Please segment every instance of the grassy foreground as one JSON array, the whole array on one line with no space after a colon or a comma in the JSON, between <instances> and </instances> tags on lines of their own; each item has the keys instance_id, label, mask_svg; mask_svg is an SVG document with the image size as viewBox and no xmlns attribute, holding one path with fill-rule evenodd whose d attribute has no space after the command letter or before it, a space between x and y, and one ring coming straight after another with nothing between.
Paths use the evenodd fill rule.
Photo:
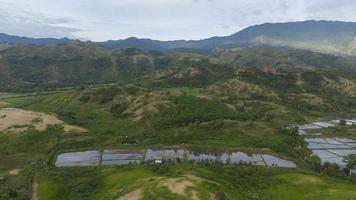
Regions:
<instances>
[{"instance_id":1,"label":"grassy foreground","mask_svg":"<svg viewBox=\"0 0 356 200\"><path fill-rule=\"evenodd\" d=\"M39 181L39 191L41 199L46 200L59 199L57 200L84 199L101 199L105 200L118 199L123 199L127 193L131 198L138 197L142 199L176 199L180 200L191 199L262 199L281 200L290 199L297 200L302 199L319 200L350 200L356 198L356 185L338 182L325 178L299 171L261 168L248 166L217 166L213 165L205 166L185 163L167 167L166 169L162 170L153 169L153 166L141 166L117 168L87 169L75 170L77 169L60 170L56 170L50 174L40 176Z\"/></svg>"}]
</instances>

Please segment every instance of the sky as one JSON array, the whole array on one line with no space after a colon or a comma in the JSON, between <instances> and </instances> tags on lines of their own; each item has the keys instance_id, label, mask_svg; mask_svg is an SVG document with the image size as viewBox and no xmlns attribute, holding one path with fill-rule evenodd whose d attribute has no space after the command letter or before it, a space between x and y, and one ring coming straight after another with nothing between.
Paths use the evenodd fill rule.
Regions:
<instances>
[{"instance_id":1,"label":"sky","mask_svg":"<svg viewBox=\"0 0 356 200\"><path fill-rule=\"evenodd\" d=\"M8 34L39 38L44 37L60 38L65 37L83 40L101 41L123 39L130 37L147 38L162 40L193 39L202 39L214 36L223 36L230 35L252 25L267 23L312 20L327 20L350 21L356 22L356 0L350 0L14 0L0 0L0 32Z\"/></svg>"}]
</instances>

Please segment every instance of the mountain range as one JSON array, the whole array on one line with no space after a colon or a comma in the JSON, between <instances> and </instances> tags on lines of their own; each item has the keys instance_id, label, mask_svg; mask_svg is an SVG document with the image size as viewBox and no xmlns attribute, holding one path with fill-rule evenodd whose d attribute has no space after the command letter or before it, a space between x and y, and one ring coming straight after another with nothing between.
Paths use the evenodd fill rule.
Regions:
<instances>
[{"instance_id":1,"label":"mountain range","mask_svg":"<svg viewBox=\"0 0 356 200\"><path fill-rule=\"evenodd\" d=\"M13 45L0 50L0 91L23 91L48 90L63 87L93 84L117 83L125 83L130 82L148 84L155 87L195 86L200 87L230 78L237 70L245 68L263 68L268 67L276 69L283 69L289 72L304 70L317 70L330 69L337 70L352 77L356 77L356 64L352 58L319 53L306 50L301 50L284 47L259 47L225 51L218 55L211 56L192 52L182 52L176 51L165 54L153 51L148 52L135 48L108 49L94 44L77 42L68 44L39 46L33 45Z\"/></svg>"},{"instance_id":2,"label":"mountain range","mask_svg":"<svg viewBox=\"0 0 356 200\"><path fill-rule=\"evenodd\" d=\"M250 47L259 47L263 46L276 47L289 47L314 51L338 55L356 56L356 23L352 22L330 21L312 21L280 23L268 23L252 26L229 36L221 37L216 37L200 40L186 40L164 41L145 39L141 39L133 37L122 40L111 40L103 42L94 42L94 44L104 47L113 49L118 48L135 47L145 51L157 51L166 52L178 49L187 51L191 50L207 53L219 53L226 50ZM42 45L65 44L75 41L67 38L58 39L50 38L40 38L38 39L0 34L0 43L13 44L27 44Z\"/></svg>"}]
</instances>

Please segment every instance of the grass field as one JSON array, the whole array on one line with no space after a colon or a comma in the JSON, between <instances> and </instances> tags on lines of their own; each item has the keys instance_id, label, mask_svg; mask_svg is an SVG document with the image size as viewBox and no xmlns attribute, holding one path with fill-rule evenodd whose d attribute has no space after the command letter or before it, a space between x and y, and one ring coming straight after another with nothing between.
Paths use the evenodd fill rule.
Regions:
<instances>
[{"instance_id":1,"label":"grass field","mask_svg":"<svg viewBox=\"0 0 356 200\"><path fill-rule=\"evenodd\" d=\"M352 184L340 183L320 177L314 176L313 175L299 174L285 174L275 176L284 183L274 186L270 187L267 191L271 195L272 199L285 199L298 200L302 199L319 200L349 200L356 199L356 191L355 189L356 185Z\"/></svg>"},{"instance_id":2,"label":"grass field","mask_svg":"<svg viewBox=\"0 0 356 200\"><path fill-rule=\"evenodd\" d=\"M261 169L249 166L236 168L245 171L254 171L255 175L245 175L235 179L243 173L233 172L231 168L225 167L205 167L194 164L180 164L169 167L163 174L158 174L148 166L143 166L116 168L106 168L75 172L72 170L65 170L57 171L51 175L44 175L39 179L40 197L45 200L56 199L106 199L118 199L126 194L134 195L133 191L141 190L140 195L141 199L176 199L180 200L191 199L202 199L217 198L223 196L227 199L261 199L280 200L291 199L295 200L304 199L316 200L320 199L337 200L351 200L356 198L356 186L352 184L337 182L333 180L302 172L292 170L280 171L278 172L274 169ZM87 173L97 174L94 176L82 175Z\"/></svg>"}]
</instances>

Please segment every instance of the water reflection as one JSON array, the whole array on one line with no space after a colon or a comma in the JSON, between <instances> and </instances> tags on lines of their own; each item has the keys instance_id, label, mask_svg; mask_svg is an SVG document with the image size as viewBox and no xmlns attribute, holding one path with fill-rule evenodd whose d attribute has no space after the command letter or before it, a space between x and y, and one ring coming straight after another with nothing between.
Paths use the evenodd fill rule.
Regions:
<instances>
[{"instance_id":1,"label":"water reflection","mask_svg":"<svg viewBox=\"0 0 356 200\"><path fill-rule=\"evenodd\" d=\"M200 162L211 161L217 161L223 163L244 163L261 166L295 168L297 166L292 162L267 154L255 154L240 152L230 152L208 151L195 150L173 149L147 149L147 151L141 150L104 150L100 155L100 151L90 151L70 153L64 153L57 156L56 167L77 166L96 166L100 164L103 165L127 165L159 160L168 160L175 161L180 160Z\"/></svg>"}]
</instances>

